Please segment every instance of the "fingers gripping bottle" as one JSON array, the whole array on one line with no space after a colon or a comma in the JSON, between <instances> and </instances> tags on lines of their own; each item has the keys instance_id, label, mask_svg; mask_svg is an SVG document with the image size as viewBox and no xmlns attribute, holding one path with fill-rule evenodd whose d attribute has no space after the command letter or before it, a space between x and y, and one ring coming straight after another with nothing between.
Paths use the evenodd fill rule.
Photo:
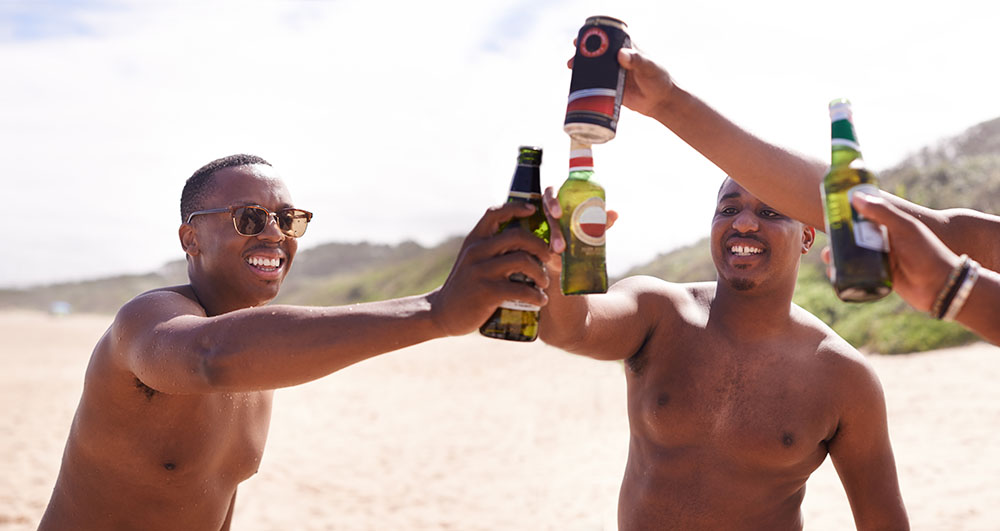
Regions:
<instances>
[{"instance_id":1,"label":"fingers gripping bottle","mask_svg":"<svg viewBox=\"0 0 1000 531\"><path fill-rule=\"evenodd\" d=\"M844 98L830 102L832 161L821 187L825 215L826 231L830 239L832 271L831 281L838 297L846 302L859 302L877 300L889 294L893 288L888 258L888 239L883 227L860 216L850 204L851 197L858 192L879 193L876 175L866 169L854 129L850 102Z\"/></svg>"},{"instance_id":2,"label":"fingers gripping bottle","mask_svg":"<svg viewBox=\"0 0 1000 531\"><path fill-rule=\"evenodd\" d=\"M562 213L560 224L566 243L562 258L561 288L564 295L573 295L606 292L608 287L605 257L605 242L606 216L604 188L593 180L594 168L591 146L572 140L571 145L569 175L557 194Z\"/></svg>"},{"instance_id":3,"label":"fingers gripping bottle","mask_svg":"<svg viewBox=\"0 0 1000 531\"><path fill-rule=\"evenodd\" d=\"M544 212L541 200L540 175L540 166L542 159L542 149L537 147L520 146L517 164L509 192L508 202L517 201L532 203L537 210L529 217L515 219L501 226L500 230L526 230L546 242L549 242L549 228ZM533 341L537 338L540 308L532 305L517 301L505 301L480 328L481 334L488 337L517 341ZM509 280L533 284L528 277L520 273L514 273Z\"/></svg>"}]
</instances>

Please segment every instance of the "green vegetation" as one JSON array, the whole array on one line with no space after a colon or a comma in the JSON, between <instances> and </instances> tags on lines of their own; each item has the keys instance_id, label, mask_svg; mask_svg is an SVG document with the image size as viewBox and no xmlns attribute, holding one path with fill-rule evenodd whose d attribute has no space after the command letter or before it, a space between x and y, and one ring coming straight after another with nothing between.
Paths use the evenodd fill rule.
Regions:
<instances>
[{"instance_id":1,"label":"green vegetation","mask_svg":"<svg viewBox=\"0 0 1000 531\"><path fill-rule=\"evenodd\" d=\"M362 243L352 244L332 243L301 251L276 303L314 305L338 305L425 293L444 282L461 245L461 238L454 238L430 249L409 241L395 246ZM1000 118L973 126L963 134L918 151L893 168L878 173L883 189L934 208L967 207L997 214L1000 203ZM886 353L912 352L963 344L977 339L958 324L939 322L913 310L895 294L872 304L849 304L838 301L829 285L819 255L826 238L820 234L813 251L803 258L794 301L823 320L857 348ZM187 282L184 261L177 261L151 274L126 276L16 290L0 290L0 308L25 308L48 311L56 301L69 302L75 312L114 313L125 301L146 290ZM690 246L669 252L629 271L628 275L647 274L678 283L716 279L707 238Z\"/></svg>"}]
</instances>

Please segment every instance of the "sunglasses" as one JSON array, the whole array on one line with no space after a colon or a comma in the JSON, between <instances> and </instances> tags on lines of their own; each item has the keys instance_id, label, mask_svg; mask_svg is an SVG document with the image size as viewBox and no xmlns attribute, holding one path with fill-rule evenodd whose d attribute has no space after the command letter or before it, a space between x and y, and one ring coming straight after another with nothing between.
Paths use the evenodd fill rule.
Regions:
<instances>
[{"instance_id":1,"label":"sunglasses","mask_svg":"<svg viewBox=\"0 0 1000 531\"><path fill-rule=\"evenodd\" d=\"M263 232L273 215L281 232L291 237L299 238L305 233L307 226L313 215L312 213L301 209L287 208L272 213L265 208L258 206L232 206L234 207L202 210L191 213L187 219L187 223L191 222L192 218L197 215L230 212L236 231L243 236L255 236Z\"/></svg>"}]
</instances>

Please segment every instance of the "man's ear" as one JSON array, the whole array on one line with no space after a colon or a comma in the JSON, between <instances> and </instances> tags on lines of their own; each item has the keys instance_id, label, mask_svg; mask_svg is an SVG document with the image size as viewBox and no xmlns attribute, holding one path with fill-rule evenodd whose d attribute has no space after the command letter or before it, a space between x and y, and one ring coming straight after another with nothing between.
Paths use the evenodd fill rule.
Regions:
<instances>
[{"instance_id":1,"label":"man's ear","mask_svg":"<svg viewBox=\"0 0 1000 531\"><path fill-rule=\"evenodd\" d=\"M180 241L183 249L187 255L196 256L199 252L196 230L189 223L182 223L178 232Z\"/></svg>"},{"instance_id":2,"label":"man's ear","mask_svg":"<svg viewBox=\"0 0 1000 531\"><path fill-rule=\"evenodd\" d=\"M801 254L807 254L815 242L815 238L816 232L814 227L807 225L803 225L802 246Z\"/></svg>"}]
</instances>

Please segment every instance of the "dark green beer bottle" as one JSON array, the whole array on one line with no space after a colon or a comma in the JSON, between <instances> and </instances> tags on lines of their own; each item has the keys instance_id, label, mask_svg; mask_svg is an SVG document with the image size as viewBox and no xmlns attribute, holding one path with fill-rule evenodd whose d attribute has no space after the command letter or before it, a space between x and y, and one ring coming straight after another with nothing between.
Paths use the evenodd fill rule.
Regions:
<instances>
[{"instance_id":1,"label":"dark green beer bottle","mask_svg":"<svg viewBox=\"0 0 1000 531\"><path fill-rule=\"evenodd\" d=\"M838 298L848 302L860 302L880 299L892 291L892 283L888 259L888 238L882 227L860 216L849 203L854 192L863 191L877 194L878 186L876 176L865 168L853 124L850 102L845 99L831 101L829 106L832 126L832 161L821 187L825 212L826 230L830 241L832 260L832 283Z\"/></svg>"},{"instance_id":2,"label":"dark green beer bottle","mask_svg":"<svg viewBox=\"0 0 1000 531\"><path fill-rule=\"evenodd\" d=\"M606 292L608 287L605 257L605 241L606 217L604 188L593 180L594 168L591 146L572 140L571 144L569 176L558 192L558 200L562 209L561 226L566 245L562 258L561 288L564 295L573 295Z\"/></svg>"},{"instance_id":3,"label":"dark green beer bottle","mask_svg":"<svg viewBox=\"0 0 1000 531\"><path fill-rule=\"evenodd\" d=\"M548 243L549 239L549 227L544 212L541 200L540 175L540 166L542 159L542 149L538 147L520 146L517 165L512 181L507 202L516 201L528 202L535 205L536 211L529 217L515 219L501 226L500 231L524 229ZM537 339L540 307L517 301L505 301L480 328L481 334L489 337L517 341L533 341ZM509 280L534 284L528 277L520 273L514 273Z\"/></svg>"}]
</instances>

